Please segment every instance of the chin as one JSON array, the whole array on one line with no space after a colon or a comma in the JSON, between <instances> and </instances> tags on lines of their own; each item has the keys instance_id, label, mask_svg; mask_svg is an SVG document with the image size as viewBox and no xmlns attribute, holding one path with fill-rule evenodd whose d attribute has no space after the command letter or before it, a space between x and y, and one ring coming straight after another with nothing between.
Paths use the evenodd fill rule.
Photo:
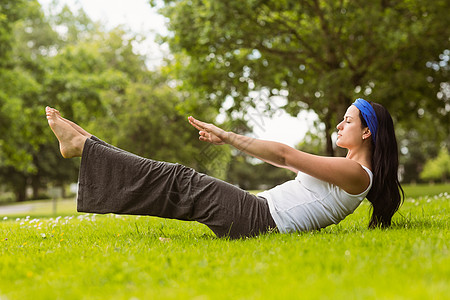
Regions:
<instances>
[{"instance_id":1,"label":"chin","mask_svg":"<svg viewBox=\"0 0 450 300\"><path fill-rule=\"evenodd\" d=\"M337 147L344 149L346 149L348 148L344 146L346 145L344 145L338 141L335 142L337 143L335 143Z\"/></svg>"}]
</instances>

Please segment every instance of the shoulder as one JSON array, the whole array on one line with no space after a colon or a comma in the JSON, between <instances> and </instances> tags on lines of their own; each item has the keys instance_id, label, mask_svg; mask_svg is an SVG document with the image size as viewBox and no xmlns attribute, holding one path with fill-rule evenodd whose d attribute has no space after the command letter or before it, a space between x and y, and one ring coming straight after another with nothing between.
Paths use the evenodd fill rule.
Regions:
<instances>
[{"instance_id":1,"label":"shoulder","mask_svg":"<svg viewBox=\"0 0 450 300\"><path fill-rule=\"evenodd\" d=\"M366 191L371 185L373 176L371 170L357 162L350 159L341 158L342 162L340 164L341 171L340 172L340 177L333 183L343 189L346 192L352 195L358 195Z\"/></svg>"},{"instance_id":2,"label":"shoulder","mask_svg":"<svg viewBox=\"0 0 450 300\"><path fill-rule=\"evenodd\" d=\"M341 188L349 194L358 194L364 192L370 184L370 177L362 165L355 161L347 158L339 157L334 157L320 156L306 153L296 150L296 152L292 151L288 161L288 165L300 171L310 175L316 178L333 184Z\"/></svg>"}]
</instances>

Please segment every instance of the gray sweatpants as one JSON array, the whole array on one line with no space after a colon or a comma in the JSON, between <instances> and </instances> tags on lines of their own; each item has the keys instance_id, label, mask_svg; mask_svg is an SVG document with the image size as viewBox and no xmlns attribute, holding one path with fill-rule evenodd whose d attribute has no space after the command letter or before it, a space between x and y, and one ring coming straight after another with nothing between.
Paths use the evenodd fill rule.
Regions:
<instances>
[{"instance_id":1,"label":"gray sweatpants","mask_svg":"<svg viewBox=\"0 0 450 300\"><path fill-rule=\"evenodd\" d=\"M156 161L140 157L110 145L94 137L85 141L79 174L78 211L103 214L108 213L138 215L147 215L173 219L195 221L205 224L219 237L237 238L257 235L276 228L270 213L267 200L261 197L256 196L225 182L198 172L182 165Z\"/></svg>"}]
</instances>

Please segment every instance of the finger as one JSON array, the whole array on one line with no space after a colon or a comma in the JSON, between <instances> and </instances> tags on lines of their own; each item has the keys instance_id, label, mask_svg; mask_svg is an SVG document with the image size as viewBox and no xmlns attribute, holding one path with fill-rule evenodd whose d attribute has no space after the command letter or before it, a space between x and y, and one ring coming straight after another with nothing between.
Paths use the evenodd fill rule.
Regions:
<instances>
[{"instance_id":1,"label":"finger","mask_svg":"<svg viewBox=\"0 0 450 300\"><path fill-rule=\"evenodd\" d=\"M200 126L196 123L197 119L196 121L193 117L189 117L188 119L190 124L194 127L199 130L203 130L204 128Z\"/></svg>"},{"instance_id":2,"label":"finger","mask_svg":"<svg viewBox=\"0 0 450 300\"><path fill-rule=\"evenodd\" d=\"M200 131L199 134L201 137L205 137L203 138L210 140L208 139L212 139L211 138L209 133L204 131Z\"/></svg>"},{"instance_id":3,"label":"finger","mask_svg":"<svg viewBox=\"0 0 450 300\"><path fill-rule=\"evenodd\" d=\"M201 130L205 129L201 127L194 123L190 122L191 125L195 128L201 131Z\"/></svg>"},{"instance_id":4,"label":"finger","mask_svg":"<svg viewBox=\"0 0 450 300\"><path fill-rule=\"evenodd\" d=\"M209 124L204 122L203 122L199 120L198 120L191 116L191 118L192 122L198 126L205 128L207 128L205 127Z\"/></svg>"}]
</instances>

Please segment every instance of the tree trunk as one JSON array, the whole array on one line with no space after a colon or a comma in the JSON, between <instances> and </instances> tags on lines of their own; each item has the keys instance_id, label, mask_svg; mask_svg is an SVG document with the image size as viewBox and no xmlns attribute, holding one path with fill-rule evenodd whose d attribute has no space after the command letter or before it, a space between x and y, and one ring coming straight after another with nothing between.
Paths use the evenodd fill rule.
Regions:
<instances>
[{"instance_id":1,"label":"tree trunk","mask_svg":"<svg viewBox=\"0 0 450 300\"><path fill-rule=\"evenodd\" d=\"M26 195L26 186L20 186L15 188L14 193L16 197L16 201L18 202L22 202L27 200Z\"/></svg>"},{"instance_id":2,"label":"tree trunk","mask_svg":"<svg viewBox=\"0 0 450 300\"><path fill-rule=\"evenodd\" d=\"M60 181L58 185L61 189L61 196L63 199L67 197L66 192L65 186L63 181Z\"/></svg>"},{"instance_id":3,"label":"tree trunk","mask_svg":"<svg viewBox=\"0 0 450 300\"><path fill-rule=\"evenodd\" d=\"M39 177L35 176L34 175L31 179L32 195L33 199L37 199L39 198L40 184Z\"/></svg>"},{"instance_id":4,"label":"tree trunk","mask_svg":"<svg viewBox=\"0 0 450 300\"><path fill-rule=\"evenodd\" d=\"M14 171L11 174L12 182L11 186L16 198L16 201L19 202L26 201L27 199L26 191L27 185L27 179L26 177L23 173Z\"/></svg>"}]
</instances>

